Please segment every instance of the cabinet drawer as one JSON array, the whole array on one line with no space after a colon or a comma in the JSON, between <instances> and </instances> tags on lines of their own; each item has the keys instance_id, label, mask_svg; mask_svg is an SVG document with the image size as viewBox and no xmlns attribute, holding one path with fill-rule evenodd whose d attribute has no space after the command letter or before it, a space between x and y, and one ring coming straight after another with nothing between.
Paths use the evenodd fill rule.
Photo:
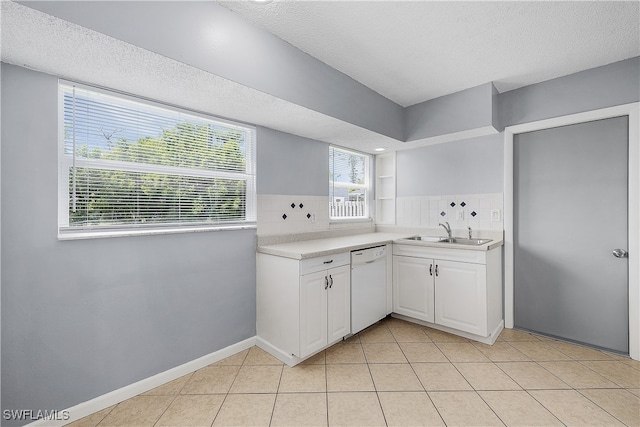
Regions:
<instances>
[{"instance_id":1,"label":"cabinet drawer","mask_svg":"<svg viewBox=\"0 0 640 427\"><path fill-rule=\"evenodd\" d=\"M347 252L329 255L323 257L319 257L306 259L300 261L300 275L303 275L320 271L339 266L350 264L350 253Z\"/></svg>"}]
</instances>

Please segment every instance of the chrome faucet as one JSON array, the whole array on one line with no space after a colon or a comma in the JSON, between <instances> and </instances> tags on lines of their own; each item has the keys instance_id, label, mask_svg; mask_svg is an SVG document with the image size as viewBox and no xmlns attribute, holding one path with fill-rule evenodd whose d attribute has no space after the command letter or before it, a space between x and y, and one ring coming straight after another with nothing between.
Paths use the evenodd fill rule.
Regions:
<instances>
[{"instance_id":1,"label":"chrome faucet","mask_svg":"<svg viewBox=\"0 0 640 427\"><path fill-rule=\"evenodd\" d=\"M452 233L451 228L448 222L445 222L445 224L439 223L439 226L442 226L446 231L448 235L448 238L451 239L452 237Z\"/></svg>"}]
</instances>

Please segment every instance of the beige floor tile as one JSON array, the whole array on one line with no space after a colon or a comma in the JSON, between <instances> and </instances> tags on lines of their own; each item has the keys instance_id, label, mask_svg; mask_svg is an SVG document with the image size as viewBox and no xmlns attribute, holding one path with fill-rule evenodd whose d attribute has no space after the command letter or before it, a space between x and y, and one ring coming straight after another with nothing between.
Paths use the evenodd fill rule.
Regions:
<instances>
[{"instance_id":1,"label":"beige floor tile","mask_svg":"<svg viewBox=\"0 0 640 427\"><path fill-rule=\"evenodd\" d=\"M378 395L386 421L388 426L444 426L443 421L426 393L427 392L379 392Z\"/></svg>"},{"instance_id":2,"label":"beige floor tile","mask_svg":"<svg viewBox=\"0 0 640 427\"><path fill-rule=\"evenodd\" d=\"M66 427L94 427L98 425L117 405L114 405L94 413L88 416L82 418L69 424L66 424Z\"/></svg>"},{"instance_id":3,"label":"beige floor tile","mask_svg":"<svg viewBox=\"0 0 640 427\"><path fill-rule=\"evenodd\" d=\"M267 365L255 366L251 366L243 365L240 369L232 386L228 393L275 393L277 392L283 369L283 366L271 366Z\"/></svg>"},{"instance_id":4,"label":"beige floor tile","mask_svg":"<svg viewBox=\"0 0 640 427\"><path fill-rule=\"evenodd\" d=\"M541 341L538 337L532 334L514 329L509 329L505 328L501 333L498 338L499 341L505 341L509 342L516 341Z\"/></svg>"},{"instance_id":5,"label":"beige floor tile","mask_svg":"<svg viewBox=\"0 0 640 427\"><path fill-rule=\"evenodd\" d=\"M155 427L168 426L210 426L217 414L225 398L223 393L218 395L183 395L179 396L174 400L155 425Z\"/></svg>"},{"instance_id":6,"label":"beige floor tile","mask_svg":"<svg viewBox=\"0 0 640 427\"><path fill-rule=\"evenodd\" d=\"M386 426L385 420L376 393L370 392L360 392L356 393L328 393L328 414L329 426Z\"/></svg>"},{"instance_id":7,"label":"beige floor tile","mask_svg":"<svg viewBox=\"0 0 640 427\"><path fill-rule=\"evenodd\" d=\"M224 366L242 365L244 362L250 350L251 349L249 349L242 351L224 359L215 363L215 365Z\"/></svg>"},{"instance_id":8,"label":"beige floor tile","mask_svg":"<svg viewBox=\"0 0 640 427\"><path fill-rule=\"evenodd\" d=\"M508 426L562 426L563 424L552 414L525 391L480 391L479 394L483 399L504 423Z\"/></svg>"},{"instance_id":9,"label":"beige floor tile","mask_svg":"<svg viewBox=\"0 0 640 427\"><path fill-rule=\"evenodd\" d=\"M289 426L293 427L302 426L326 426L328 414L327 411L327 398L325 393L304 393L300 394L278 394L276 400L271 423L271 427L280 426Z\"/></svg>"},{"instance_id":10,"label":"beige floor tile","mask_svg":"<svg viewBox=\"0 0 640 427\"><path fill-rule=\"evenodd\" d=\"M405 322L403 323L394 323L388 324L389 329L397 342L432 342L425 333L423 328L419 326Z\"/></svg>"},{"instance_id":11,"label":"beige floor tile","mask_svg":"<svg viewBox=\"0 0 640 427\"><path fill-rule=\"evenodd\" d=\"M426 391L444 391L467 390L472 390L471 386L452 364L448 363L413 363L412 366L415 372Z\"/></svg>"},{"instance_id":12,"label":"beige floor tile","mask_svg":"<svg viewBox=\"0 0 640 427\"><path fill-rule=\"evenodd\" d=\"M570 357L552 347L546 343L541 341L514 341L509 343L518 350L535 361L554 361L571 360Z\"/></svg>"},{"instance_id":13,"label":"beige floor tile","mask_svg":"<svg viewBox=\"0 0 640 427\"><path fill-rule=\"evenodd\" d=\"M182 394L212 394L227 393L233 383L241 366L221 366L211 365L195 372L187 382L180 392Z\"/></svg>"},{"instance_id":14,"label":"beige floor tile","mask_svg":"<svg viewBox=\"0 0 640 427\"><path fill-rule=\"evenodd\" d=\"M394 343L364 343L362 344L366 359L368 363L408 363L408 362L402 351L397 343L393 342Z\"/></svg>"},{"instance_id":15,"label":"beige floor tile","mask_svg":"<svg viewBox=\"0 0 640 427\"><path fill-rule=\"evenodd\" d=\"M573 388L618 388L618 386L597 373L576 361L569 362L539 362L539 364Z\"/></svg>"},{"instance_id":16,"label":"beige floor tile","mask_svg":"<svg viewBox=\"0 0 640 427\"><path fill-rule=\"evenodd\" d=\"M362 331L358 334L362 343L375 343L386 342L395 343L395 339L388 328L385 323L379 322Z\"/></svg>"},{"instance_id":17,"label":"beige floor tile","mask_svg":"<svg viewBox=\"0 0 640 427\"><path fill-rule=\"evenodd\" d=\"M582 427L591 426L622 426L624 425L601 408L574 390L536 390L530 392L532 396L552 413L567 426L578 426Z\"/></svg>"},{"instance_id":18,"label":"beige floor tile","mask_svg":"<svg viewBox=\"0 0 640 427\"><path fill-rule=\"evenodd\" d=\"M480 397L476 392L470 392L429 392L429 395L438 411L444 420L447 426L502 426L504 425L496 415Z\"/></svg>"},{"instance_id":19,"label":"beige floor tile","mask_svg":"<svg viewBox=\"0 0 640 427\"><path fill-rule=\"evenodd\" d=\"M636 389L638 388L634 389L626 389L626 390L635 395L639 397L640 397L640 389Z\"/></svg>"},{"instance_id":20,"label":"beige floor tile","mask_svg":"<svg viewBox=\"0 0 640 427\"><path fill-rule=\"evenodd\" d=\"M509 343L505 341L502 342L498 341L491 345L476 342L472 343L477 349L493 362L527 361L532 360Z\"/></svg>"},{"instance_id":21,"label":"beige floor tile","mask_svg":"<svg viewBox=\"0 0 640 427\"><path fill-rule=\"evenodd\" d=\"M366 362L361 343L347 343L345 342L336 344L326 350L326 363L329 364L356 363L366 363Z\"/></svg>"},{"instance_id":22,"label":"beige floor tile","mask_svg":"<svg viewBox=\"0 0 640 427\"><path fill-rule=\"evenodd\" d=\"M579 390L580 393L628 426L640 426L640 400L637 395L630 393L626 390L618 389L590 389L586 390Z\"/></svg>"},{"instance_id":23,"label":"beige floor tile","mask_svg":"<svg viewBox=\"0 0 640 427\"><path fill-rule=\"evenodd\" d=\"M212 426L269 426L274 406L276 394L228 394L214 422Z\"/></svg>"},{"instance_id":24,"label":"beige floor tile","mask_svg":"<svg viewBox=\"0 0 640 427\"><path fill-rule=\"evenodd\" d=\"M322 351L300 363L303 365L324 365L326 362L326 351Z\"/></svg>"},{"instance_id":25,"label":"beige floor tile","mask_svg":"<svg viewBox=\"0 0 640 427\"><path fill-rule=\"evenodd\" d=\"M475 390L521 390L521 387L515 382L498 367L493 363L455 363L454 365Z\"/></svg>"},{"instance_id":26,"label":"beige floor tile","mask_svg":"<svg viewBox=\"0 0 640 427\"><path fill-rule=\"evenodd\" d=\"M485 356L475 347L470 343L436 343L438 347L451 362L490 362L490 360Z\"/></svg>"},{"instance_id":27,"label":"beige floor tile","mask_svg":"<svg viewBox=\"0 0 640 427\"><path fill-rule=\"evenodd\" d=\"M534 362L506 362L495 364L524 389L570 389L568 385L536 363Z\"/></svg>"},{"instance_id":28,"label":"beige floor tile","mask_svg":"<svg viewBox=\"0 0 640 427\"><path fill-rule=\"evenodd\" d=\"M371 364L369 367L374 384L376 391L425 391L413 370L409 364Z\"/></svg>"},{"instance_id":29,"label":"beige floor tile","mask_svg":"<svg viewBox=\"0 0 640 427\"><path fill-rule=\"evenodd\" d=\"M146 392L142 395L175 395L179 394L182 389L194 373L189 374L181 377Z\"/></svg>"},{"instance_id":30,"label":"beige floor tile","mask_svg":"<svg viewBox=\"0 0 640 427\"><path fill-rule=\"evenodd\" d=\"M254 346L249 349L249 351L244 361L244 365L283 365L283 363L268 353L257 346Z\"/></svg>"},{"instance_id":31,"label":"beige floor tile","mask_svg":"<svg viewBox=\"0 0 640 427\"><path fill-rule=\"evenodd\" d=\"M301 364L294 367L285 366L283 369L278 392L288 393L293 392L326 392L326 378L324 365L303 365Z\"/></svg>"},{"instance_id":32,"label":"beige floor tile","mask_svg":"<svg viewBox=\"0 0 640 427\"><path fill-rule=\"evenodd\" d=\"M583 361L582 363L606 378L623 387L628 388L640 388L640 371L621 361Z\"/></svg>"},{"instance_id":33,"label":"beige floor tile","mask_svg":"<svg viewBox=\"0 0 640 427\"><path fill-rule=\"evenodd\" d=\"M612 360L613 358L608 354L601 351L583 346L555 340L550 340L545 343L556 349L575 360Z\"/></svg>"},{"instance_id":34,"label":"beige floor tile","mask_svg":"<svg viewBox=\"0 0 640 427\"><path fill-rule=\"evenodd\" d=\"M408 342L403 342L398 344L409 362L448 362L448 360L438 347L433 343Z\"/></svg>"},{"instance_id":35,"label":"beige floor tile","mask_svg":"<svg viewBox=\"0 0 640 427\"><path fill-rule=\"evenodd\" d=\"M100 427L115 426L135 426L140 427L149 426L153 426L168 407L174 399L174 396L137 396L119 404L98 424Z\"/></svg>"},{"instance_id":36,"label":"beige floor tile","mask_svg":"<svg viewBox=\"0 0 640 427\"><path fill-rule=\"evenodd\" d=\"M444 342L463 343L467 343L470 341L465 338L427 327L423 327L423 330L432 341L437 343Z\"/></svg>"},{"instance_id":37,"label":"beige floor tile","mask_svg":"<svg viewBox=\"0 0 640 427\"><path fill-rule=\"evenodd\" d=\"M326 365L327 387L327 391L331 392L354 391L375 391L368 365L364 364L345 364L337 365Z\"/></svg>"},{"instance_id":38,"label":"beige floor tile","mask_svg":"<svg viewBox=\"0 0 640 427\"><path fill-rule=\"evenodd\" d=\"M625 358L621 360L624 363L638 370L640 370L640 361L627 358Z\"/></svg>"},{"instance_id":39,"label":"beige floor tile","mask_svg":"<svg viewBox=\"0 0 640 427\"><path fill-rule=\"evenodd\" d=\"M343 340L344 343L361 343L360 337L359 334L355 334Z\"/></svg>"}]
</instances>

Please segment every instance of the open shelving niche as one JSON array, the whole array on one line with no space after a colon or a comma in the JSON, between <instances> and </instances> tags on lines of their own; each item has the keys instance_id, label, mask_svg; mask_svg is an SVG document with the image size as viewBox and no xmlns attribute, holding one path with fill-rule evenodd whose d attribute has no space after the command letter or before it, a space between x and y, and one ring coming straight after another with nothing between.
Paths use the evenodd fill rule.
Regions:
<instances>
[{"instance_id":1,"label":"open shelving niche","mask_svg":"<svg viewBox=\"0 0 640 427\"><path fill-rule=\"evenodd\" d=\"M395 225L396 219L396 159L395 152L379 154L375 157L376 164L375 174L376 182L375 192L376 196L376 224Z\"/></svg>"}]
</instances>

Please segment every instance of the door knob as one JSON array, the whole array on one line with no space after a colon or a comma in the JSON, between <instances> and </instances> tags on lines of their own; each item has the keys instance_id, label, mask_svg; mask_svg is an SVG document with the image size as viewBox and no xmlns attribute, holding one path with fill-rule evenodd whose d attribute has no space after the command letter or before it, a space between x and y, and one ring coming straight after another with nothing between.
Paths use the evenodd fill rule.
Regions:
<instances>
[{"instance_id":1,"label":"door knob","mask_svg":"<svg viewBox=\"0 0 640 427\"><path fill-rule=\"evenodd\" d=\"M628 252L622 249L614 249L613 251L613 255L618 258L627 258L628 256Z\"/></svg>"}]
</instances>

